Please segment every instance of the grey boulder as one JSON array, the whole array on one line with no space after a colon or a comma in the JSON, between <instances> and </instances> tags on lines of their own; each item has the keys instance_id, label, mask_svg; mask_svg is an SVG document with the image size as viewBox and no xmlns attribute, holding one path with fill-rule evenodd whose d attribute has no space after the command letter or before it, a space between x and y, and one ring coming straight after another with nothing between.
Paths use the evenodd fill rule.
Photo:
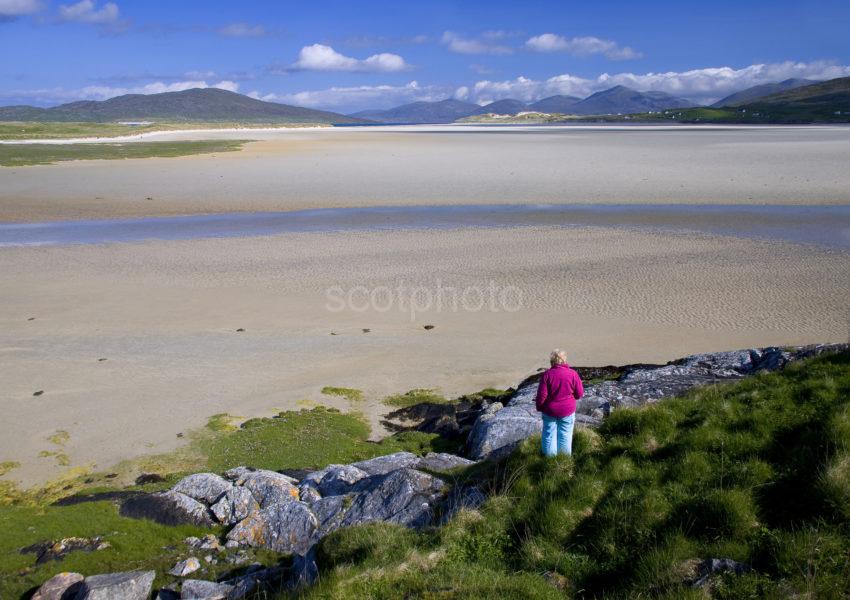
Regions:
<instances>
[{"instance_id":1,"label":"grey boulder","mask_svg":"<svg viewBox=\"0 0 850 600\"><path fill-rule=\"evenodd\" d=\"M494 410L485 410L476 421L469 437L469 455L472 459L499 458L508 454L523 440L542 431L542 420L534 405L534 397L537 387L536 382L520 388L505 408Z\"/></svg>"},{"instance_id":2,"label":"grey boulder","mask_svg":"<svg viewBox=\"0 0 850 600\"><path fill-rule=\"evenodd\" d=\"M350 465L365 472L370 475L382 475L397 470L405 468L415 468L418 466L420 459L417 455L409 452L398 452L393 454L381 456L366 460L354 463Z\"/></svg>"},{"instance_id":3,"label":"grey boulder","mask_svg":"<svg viewBox=\"0 0 850 600\"><path fill-rule=\"evenodd\" d=\"M120 507L121 516L140 519L149 519L164 525L176 525L189 524L206 527L214 525L214 523L207 507L202 503L183 494L173 491L130 497L125 500Z\"/></svg>"},{"instance_id":4,"label":"grey boulder","mask_svg":"<svg viewBox=\"0 0 850 600\"><path fill-rule=\"evenodd\" d=\"M228 539L255 547L261 547L282 553L305 554L315 542L318 528L317 518L306 504L298 501L290 501L263 509L254 513L236 525L227 535Z\"/></svg>"},{"instance_id":5,"label":"grey boulder","mask_svg":"<svg viewBox=\"0 0 850 600\"><path fill-rule=\"evenodd\" d=\"M195 557L190 557L177 563L169 572L169 574L179 577L184 577L200 569L201 565L199 560Z\"/></svg>"},{"instance_id":6,"label":"grey boulder","mask_svg":"<svg viewBox=\"0 0 850 600\"><path fill-rule=\"evenodd\" d=\"M31 598L31 600L70 600L76 596L82 584L84 577L80 573L64 572L56 575L44 583L40 587Z\"/></svg>"},{"instance_id":7,"label":"grey boulder","mask_svg":"<svg viewBox=\"0 0 850 600\"><path fill-rule=\"evenodd\" d=\"M172 490L186 495L196 500L201 501L207 504L212 504L231 488L233 484L221 477L212 473L195 473L184 478L175 485Z\"/></svg>"},{"instance_id":8,"label":"grey boulder","mask_svg":"<svg viewBox=\"0 0 850 600\"><path fill-rule=\"evenodd\" d=\"M244 519L252 513L260 509L259 504L248 489L241 487L232 487L211 507L211 511L219 522L228 525L232 525Z\"/></svg>"},{"instance_id":9,"label":"grey boulder","mask_svg":"<svg viewBox=\"0 0 850 600\"><path fill-rule=\"evenodd\" d=\"M448 453L428 453L419 462L418 468L430 471L439 472L447 472L455 469L467 467L476 463L476 461Z\"/></svg>"},{"instance_id":10,"label":"grey boulder","mask_svg":"<svg viewBox=\"0 0 850 600\"><path fill-rule=\"evenodd\" d=\"M84 580L76 596L76 600L148 600L155 576L155 571L134 571L91 576Z\"/></svg>"},{"instance_id":11,"label":"grey boulder","mask_svg":"<svg viewBox=\"0 0 850 600\"><path fill-rule=\"evenodd\" d=\"M251 473L242 478L244 487L250 491L257 502L262 509L279 504L298 500L298 489L293 484L294 480L287 476L272 471L260 470Z\"/></svg>"},{"instance_id":12,"label":"grey boulder","mask_svg":"<svg viewBox=\"0 0 850 600\"><path fill-rule=\"evenodd\" d=\"M201 580L185 580L181 589L181 600L229 600L230 596L234 589L234 586L227 584Z\"/></svg>"},{"instance_id":13,"label":"grey boulder","mask_svg":"<svg viewBox=\"0 0 850 600\"><path fill-rule=\"evenodd\" d=\"M333 464L321 470L308 475L301 481L301 487L315 487L322 496L333 496L348 493L354 484L370 475L371 474L353 465L343 465Z\"/></svg>"},{"instance_id":14,"label":"grey boulder","mask_svg":"<svg viewBox=\"0 0 850 600\"><path fill-rule=\"evenodd\" d=\"M371 488L356 495L341 521L341 526L351 526L374 521L384 521L414 527L428 526L433 520L433 508L441 500L445 484L439 479L427 474L408 468L403 468L377 478Z\"/></svg>"}]
</instances>

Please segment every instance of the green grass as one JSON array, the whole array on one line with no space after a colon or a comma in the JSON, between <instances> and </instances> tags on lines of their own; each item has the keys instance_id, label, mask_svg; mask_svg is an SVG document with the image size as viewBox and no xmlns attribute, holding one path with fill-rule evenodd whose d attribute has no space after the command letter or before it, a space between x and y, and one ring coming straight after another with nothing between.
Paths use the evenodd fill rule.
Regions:
<instances>
[{"instance_id":1,"label":"green grass","mask_svg":"<svg viewBox=\"0 0 850 600\"><path fill-rule=\"evenodd\" d=\"M339 387L327 386L322 388L321 393L326 395L339 396L347 399L350 401L359 401L363 399L363 392L359 389Z\"/></svg>"},{"instance_id":2,"label":"green grass","mask_svg":"<svg viewBox=\"0 0 850 600\"><path fill-rule=\"evenodd\" d=\"M52 164L57 162L77 160L109 160L160 157L173 157L220 152L230 152L240 150L246 140L208 140L206 141L101 143L81 144L22 144L0 145L0 166L13 167L32 165Z\"/></svg>"},{"instance_id":3,"label":"green grass","mask_svg":"<svg viewBox=\"0 0 850 600\"><path fill-rule=\"evenodd\" d=\"M382 402L389 406L403 408L422 403L446 403L448 400L431 389L414 389L402 394L394 395L384 398Z\"/></svg>"},{"instance_id":4,"label":"green grass","mask_svg":"<svg viewBox=\"0 0 850 600\"><path fill-rule=\"evenodd\" d=\"M158 122L147 125L130 126L117 123L75 122L44 122L29 121L25 122L0 122L0 140L45 139L56 139L90 137L115 137L135 135L155 131L165 131L185 129L259 128L275 127L285 128L309 126L309 123L253 123L231 122L184 122L180 123Z\"/></svg>"},{"instance_id":5,"label":"green grass","mask_svg":"<svg viewBox=\"0 0 850 600\"><path fill-rule=\"evenodd\" d=\"M742 576L719 576L710 589L714 598L804 597L836 599L850 597L850 352L791 365L782 372L756 376L732 385L709 387L641 409L615 411L599 431L577 430L573 457L544 458L539 455L539 437L528 440L501 464L476 466L464 476L486 487L492 495L479 511L465 511L438 530L415 533L384 524L337 531L320 543L320 580L303 598L463 598L467 597L706 598L704 593L687 586L700 559L727 557L748 563L754 570Z\"/></svg>"}]
</instances>

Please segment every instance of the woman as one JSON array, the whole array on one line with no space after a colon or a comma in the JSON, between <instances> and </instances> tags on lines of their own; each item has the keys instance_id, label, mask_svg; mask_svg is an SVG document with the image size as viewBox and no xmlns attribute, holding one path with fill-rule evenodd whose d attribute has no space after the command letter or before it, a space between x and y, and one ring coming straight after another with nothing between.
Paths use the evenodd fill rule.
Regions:
<instances>
[{"instance_id":1,"label":"woman","mask_svg":"<svg viewBox=\"0 0 850 600\"><path fill-rule=\"evenodd\" d=\"M575 418L576 401L584 395L583 383L578 373L567 364L565 353L557 349L550 354L551 368L544 372L539 383L536 399L536 410L542 413L543 426L542 435L542 451L545 456L554 456L559 453L570 455Z\"/></svg>"}]
</instances>

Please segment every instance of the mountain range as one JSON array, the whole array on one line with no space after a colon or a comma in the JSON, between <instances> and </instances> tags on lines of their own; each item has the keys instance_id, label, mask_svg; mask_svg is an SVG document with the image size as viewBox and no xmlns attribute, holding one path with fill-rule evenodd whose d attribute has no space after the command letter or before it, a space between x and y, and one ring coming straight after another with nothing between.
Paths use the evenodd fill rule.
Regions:
<instances>
[{"instance_id":1,"label":"mountain range","mask_svg":"<svg viewBox=\"0 0 850 600\"><path fill-rule=\"evenodd\" d=\"M736 92L711 105L714 107L732 107L742 105L764 97L801 87L817 83L818 81L806 79L791 78L777 83L771 83L759 85Z\"/></svg>"},{"instance_id":2,"label":"mountain range","mask_svg":"<svg viewBox=\"0 0 850 600\"><path fill-rule=\"evenodd\" d=\"M258 100L244 95L216 88L196 88L183 91L144 95L140 94L128 94L101 101L82 101L65 104L50 108L23 106L0 107L0 121L106 122L125 121L220 122L287 123L318 123L323 124L364 122L360 119L335 113Z\"/></svg>"}]
</instances>

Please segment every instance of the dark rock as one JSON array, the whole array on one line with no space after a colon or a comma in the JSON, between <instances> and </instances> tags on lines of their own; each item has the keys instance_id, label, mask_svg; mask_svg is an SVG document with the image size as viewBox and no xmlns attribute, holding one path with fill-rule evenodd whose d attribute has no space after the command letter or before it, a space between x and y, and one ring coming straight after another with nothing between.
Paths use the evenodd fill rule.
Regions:
<instances>
[{"instance_id":1,"label":"dark rock","mask_svg":"<svg viewBox=\"0 0 850 600\"><path fill-rule=\"evenodd\" d=\"M282 553L305 554L314 543L318 527L317 518L306 504L296 501L289 501L263 509L251 515L236 525L227 535L228 540L232 540L255 547L261 547Z\"/></svg>"},{"instance_id":2,"label":"dark rock","mask_svg":"<svg viewBox=\"0 0 850 600\"><path fill-rule=\"evenodd\" d=\"M332 496L316 500L310 507L317 518L320 536L325 536L339 528L342 524L347 509L352 505L354 496L353 494Z\"/></svg>"},{"instance_id":3,"label":"dark rock","mask_svg":"<svg viewBox=\"0 0 850 600\"><path fill-rule=\"evenodd\" d=\"M243 485L245 477L256 472L256 470L245 466L239 466L228 470L224 473L224 477L229 480L236 482L236 485Z\"/></svg>"},{"instance_id":4,"label":"dark rock","mask_svg":"<svg viewBox=\"0 0 850 600\"><path fill-rule=\"evenodd\" d=\"M467 509L476 509L483 505L487 498L486 494L478 486L462 486L453 488L445 502L441 520L442 523L446 523L457 514L460 510Z\"/></svg>"},{"instance_id":5,"label":"dark rock","mask_svg":"<svg viewBox=\"0 0 850 600\"><path fill-rule=\"evenodd\" d=\"M41 585L41 586L29 600L73 600L82 586L83 575L76 573L64 572L56 575Z\"/></svg>"},{"instance_id":6,"label":"dark rock","mask_svg":"<svg viewBox=\"0 0 850 600\"><path fill-rule=\"evenodd\" d=\"M697 578L690 584L694 587L704 587L710 583L712 576L724 573L731 573L735 575L740 575L751 570L750 566L728 558L719 559L715 558L710 558L702 561L697 568Z\"/></svg>"},{"instance_id":7,"label":"dark rock","mask_svg":"<svg viewBox=\"0 0 850 600\"><path fill-rule=\"evenodd\" d=\"M207 504L213 504L223 495L232 488L233 484L221 477L212 473L197 473L188 476L179 481L171 490L180 493Z\"/></svg>"},{"instance_id":8,"label":"dark rock","mask_svg":"<svg viewBox=\"0 0 850 600\"><path fill-rule=\"evenodd\" d=\"M38 390L32 394L35 398L44 394L44 390Z\"/></svg>"},{"instance_id":9,"label":"dark rock","mask_svg":"<svg viewBox=\"0 0 850 600\"><path fill-rule=\"evenodd\" d=\"M224 583L218 583L210 581L198 580L187 580L182 584L180 600L228 600L231 594L234 590L234 586Z\"/></svg>"},{"instance_id":10,"label":"dark rock","mask_svg":"<svg viewBox=\"0 0 850 600\"><path fill-rule=\"evenodd\" d=\"M408 468L401 468L381 477L377 477L371 488L356 495L351 505L347 510L341 524L343 526L350 526L375 521L384 521L414 527L429 525L433 519L433 509L442 497L445 484L439 479L427 474Z\"/></svg>"},{"instance_id":11,"label":"dark rock","mask_svg":"<svg viewBox=\"0 0 850 600\"><path fill-rule=\"evenodd\" d=\"M180 594L172 589L166 588L161 588L157 593L154 600L180 600Z\"/></svg>"},{"instance_id":12,"label":"dark rock","mask_svg":"<svg viewBox=\"0 0 850 600\"><path fill-rule=\"evenodd\" d=\"M243 328L240 328L236 329L236 332L245 332L245 329Z\"/></svg>"},{"instance_id":13,"label":"dark rock","mask_svg":"<svg viewBox=\"0 0 850 600\"><path fill-rule=\"evenodd\" d=\"M91 552L106 549L110 547L109 543L104 541L102 537L97 536L90 538L72 537L41 542L25 547L20 550L21 554L36 554L36 564L43 564L50 561L56 561L61 560L68 554L76 551Z\"/></svg>"},{"instance_id":14,"label":"dark rock","mask_svg":"<svg viewBox=\"0 0 850 600\"><path fill-rule=\"evenodd\" d=\"M128 572L99 575L88 577L83 581L75 600L147 600L150 594L155 575L155 571L134 571Z\"/></svg>"},{"instance_id":15,"label":"dark rock","mask_svg":"<svg viewBox=\"0 0 850 600\"><path fill-rule=\"evenodd\" d=\"M164 482L165 478L159 474L149 473L144 473L140 475L135 479L135 485L145 485L147 484Z\"/></svg>"},{"instance_id":16,"label":"dark rock","mask_svg":"<svg viewBox=\"0 0 850 600\"><path fill-rule=\"evenodd\" d=\"M232 487L211 507L211 511L219 522L228 525L234 524L242 520L260 508L252 493L248 489L241 487Z\"/></svg>"},{"instance_id":17,"label":"dark rock","mask_svg":"<svg viewBox=\"0 0 850 600\"><path fill-rule=\"evenodd\" d=\"M424 324L423 329L428 330L432 330L436 327L433 325L425 325Z\"/></svg>"},{"instance_id":18,"label":"dark rock","mask_svg":"<svg viewBox=\"0 0 850 600\"><path fill-rule=\"evenodd\" d=\"M171 491L161 493L145 494L127 499L122 504L119 511L121 516L140 519L149 519L164 525L174 525L191 524L206 527L212 526L214 522L207 507L203 504L183 494Z\"/></svg>"},{"instance_id":19,"label":"dark rock","mask_svg":"<svg viewBox=\"0 0 850 600\"><path fill-rule=\"evenodd\" d=\"M374 475L385 474L399 469L408 468L414 468L418 465L420 458L415 454L408 452L398 452L393 454L381 456L366 460L354 463L350 465L370 475Z\"/></svg>"},{"instance_id":20,"label":"dark rock","mask_svg":"<svg viewBox=\"0 0 850 600\"><path fill-rule=\"evenodd\" d=\"M291 575L287 587L295 589L311 585L318 577L318 566L316 560L316 546L314 545L303 555L297 555L293 557L293 562L291 570Z\"/></svg>"}]
</instances>

